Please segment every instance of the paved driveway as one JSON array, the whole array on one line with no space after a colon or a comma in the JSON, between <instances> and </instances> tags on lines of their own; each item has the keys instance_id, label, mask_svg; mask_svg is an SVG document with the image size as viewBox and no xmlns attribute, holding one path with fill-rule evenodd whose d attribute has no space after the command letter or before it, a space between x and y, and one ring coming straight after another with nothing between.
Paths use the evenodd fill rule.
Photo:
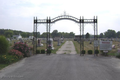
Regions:
<instances>
[{"instance_id":1,"label":"paved driveway","mask_svg":"<svg viewBox=\"0 0 120 80\"><path fill-rule=\"evenodd\" d=\"M74 45L72 41L66 41L64 45L55 53L58 54L76 54L76 51Z\"/></svg>"},{"instance_id":2,"label":"paved driveway","mask_svg":"<svg viewBox=\"0 0 120 80\"><path fill-rule=\"evenodd\" d=\"M26 58L22 60L21 61L9 66L6 68L0 71L0 80L120 80L120 60L112 57L95 57L92 55L79 56L79 54L52 54L49 56L48 56L44 54L38 54L40 55L31 56L33 57Z\"/></svg>"}]
</instances>

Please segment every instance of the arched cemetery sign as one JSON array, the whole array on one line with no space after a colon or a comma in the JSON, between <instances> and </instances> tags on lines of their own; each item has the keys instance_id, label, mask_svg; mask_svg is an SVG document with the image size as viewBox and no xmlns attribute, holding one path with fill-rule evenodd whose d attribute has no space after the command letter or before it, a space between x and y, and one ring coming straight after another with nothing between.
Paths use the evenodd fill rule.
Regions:
<instances>
[{"instance_id":1,"label":"arched cemetery sign","mask_svg":"<svg viewBox=\"0 0 120 80\"><path fill-rule=\"evenodd\" d=\"M80 53L81 55L81 51L84 50L84 24L94 24L94 40L97 40L98 36L97 38L98 32L97 20L98 22L97 17L98 16L94 16L94 18L92 19L84 19L83 15L82 17L81 15L80 18L78 18L68 15L65 14L60 16L50 19L52 18L48 17L45 19L39 19L36 17L34 17L34 23L33 21L34 25L33 30L34 39L32 40L34 40L33 49L35 52L37 48L37 24L46 24L46 30L47 34L46 41L46 43L47 41L46 46L51 43L48 42L49 39L50 41L50 30L51 24L56 22L60 20L70 20L76 22L78 25L79 23L80 31ZM94 45L94 50L99 48L95 46ZM47 46L46 48L48 48Z\"/></svg>"}]
</instances>

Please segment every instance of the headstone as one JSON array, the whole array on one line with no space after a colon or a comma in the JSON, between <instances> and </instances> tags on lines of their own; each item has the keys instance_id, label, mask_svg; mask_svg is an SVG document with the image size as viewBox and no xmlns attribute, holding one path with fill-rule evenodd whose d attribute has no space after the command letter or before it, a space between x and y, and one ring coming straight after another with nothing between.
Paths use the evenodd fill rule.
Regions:
<instances>
[{"instance_id":1,"label":"headstone","mask_svg":"<svg viewBox=\"0 0 120 80\"><path fill-rule=\"evenodd\" d=\"M21 38L18 40L23 43L24 43L23 39Z\"/></svg>"},{"instance_id":2,"label":"headstone","mask_svg":"<svg viewBox=\"0 0 120 80\"><path fill-rule=\"evenodd\" d=\"M115 45L112 45L112 49L115 49Z\"/></svg>"},{"instance_id":3,"label":"headstone","mask_svg":"<svg viewBox=\"0 0 120 80\"><path fill-rule=\"evenodd\" d=\"M58 46L62 45L61 44L59 38L58 41Z\"/></svg>"},{"instance_id":4,"label":"headstone","mask_svg":"<svg viewBox=\"0 0 120 80\"><path fill-rule=\"evenodd\" d=\"M8 38L7 39L10 43L10 39Z\"/></svg>"},{"instance_id":5,"label":"headstone","mask_svg":"<svg viewBox=\"0 0 120 80\"><path fill-rule=\"evenodd\" d=\"M39 39L38 39L38 44L39 48L41 44L41 40Z\"/></svg>"},{"instance_id":6,"label":"headstone","mask_svg":"<svg viewBox=\"0 0 120 80\"><path fill-rule=\"evenodd\" d=\"M47 46L52 48L50 49L54 49L53 44L53 39L51 37L49 41L48 39L48 44L50 45ZM50 43L51 44L49 44L49 43Z\"/></svg>"}]
</instances>

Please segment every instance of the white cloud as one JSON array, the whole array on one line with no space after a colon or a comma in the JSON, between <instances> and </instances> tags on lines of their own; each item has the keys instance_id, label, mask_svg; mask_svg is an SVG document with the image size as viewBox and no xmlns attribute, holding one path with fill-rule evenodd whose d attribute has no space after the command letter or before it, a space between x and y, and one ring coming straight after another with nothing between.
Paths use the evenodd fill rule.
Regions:
<instances>
[{"instance_id":1,"label":"white cloud","mask_svg":"<svg viewBox=\"0 0 120 80\"><path fill-rule=\"evenodd\" d=\"M56 17L64 13L65 10L67 12L65 13L78 18L81 16L84 16L84 18L93 18L93 16L98 16L98 21L99 33L102 32L106 31L108 29L113 29L118 30L120 17L120 13L119 9L120 5L119 4L119 0L1 0L0 7L0 19L1 17L0 24L1 28L5 28L20 29L23 31L31 31L32 33L33 23L33 17L36 16L40 19L44 19L50 16L52 18ZM56 22L52 27L51 29L54 30L54 29L58 29L58 31L66 31L70 32L73 31L77 34L79 34L79 28L78 24L75 23L70 21L59 21L61 22ZM93 27L90 25L86 25L85 28L85 32L90 31L90 33L93 33ZM41 33L45 31L46 28L45 25L39 25L39 30ZM17 28L16 26L16 23L19 24ZM72 27L74 26L75 28Z\"/></svg>"}]
</instances>

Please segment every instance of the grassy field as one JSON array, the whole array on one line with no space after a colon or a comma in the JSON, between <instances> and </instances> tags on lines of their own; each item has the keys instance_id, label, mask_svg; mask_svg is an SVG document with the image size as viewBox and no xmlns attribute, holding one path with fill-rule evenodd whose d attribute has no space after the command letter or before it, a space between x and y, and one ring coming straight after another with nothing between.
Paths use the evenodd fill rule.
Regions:
<instances>
[{"instance_id":1,"label":"grassy field","mask_svg":"<svg viewBox=\"0 0 120 80\"><path fill-rule=\"evenodd\" d=\"M113 45L115 45L115 48L108 52L108 55L115 56L116 52L117 54L117 49L120 48L120 45L117 44L120 44L120 42L113 41ZM94 50L93 42L92 44L88 44L91 42L89 41L85 41L84 44L84 48L86 51L87 52L89 50ZM73 41L73 42L75 46L75 50L76 48L77 53L80 53L80 45L77 41Z\"/></svg>"}]
</instances>

